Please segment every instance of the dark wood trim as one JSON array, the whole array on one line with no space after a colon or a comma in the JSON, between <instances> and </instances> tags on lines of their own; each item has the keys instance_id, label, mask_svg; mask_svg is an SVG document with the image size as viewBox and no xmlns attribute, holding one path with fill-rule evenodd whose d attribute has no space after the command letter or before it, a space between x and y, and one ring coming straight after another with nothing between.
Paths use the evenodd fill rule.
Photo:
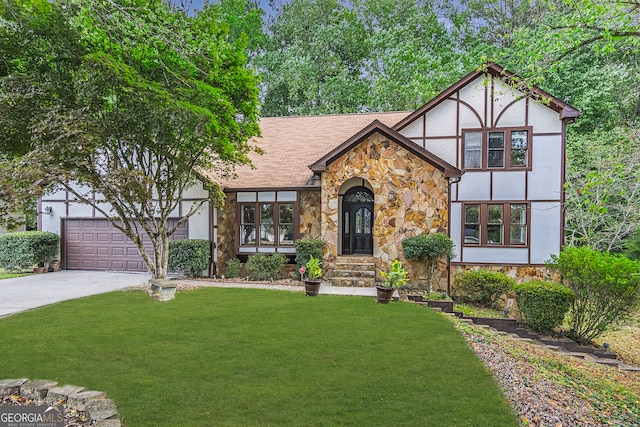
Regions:
<instances>
[{"instance_id":1,"label":"dark wood trim","mask_svg":"<svg viewBox=\"0 0 640 427\"><path fill-rule=\"evenodd\" d=\"M251 192L255 192L292 191L321 191L321 186L315 187L249 187L245 188L233 187L225 188L223 192L227 193Z\"/></svg>"},{"instance_id":2,"label":"dark wood trim","mask_svg":"<svg viewBox=\"0 0 640 427\"><path fill-rule=\"evenodd\" d=\"M515 104L523 100L524 99L528 100L528 98L524 97L518 97L511 102L504 108L499 113L497 118L496 118L494 126L499 122L503 114L511 107ZM525 105L525 125L527 125L527 108Z\"/></svg>"}]
</instances>

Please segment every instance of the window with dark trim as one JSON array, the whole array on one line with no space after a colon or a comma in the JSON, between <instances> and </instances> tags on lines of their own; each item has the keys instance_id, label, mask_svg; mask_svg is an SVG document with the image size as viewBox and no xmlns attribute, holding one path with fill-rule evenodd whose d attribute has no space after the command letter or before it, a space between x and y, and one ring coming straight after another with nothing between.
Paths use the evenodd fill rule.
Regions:
<instances>
[{"instance_id":1,"label":"window with dark trim","mask_svg":"<svg viewBox=\"0 0 640 427\"><path fill-rule=\"evenodd\" d=\"M240 246L293 246L294 236L294 206L295 202L288 203L278 202L253 202L249 203L239 203L240 217Z\"/></svg>"},{"instance_id":2,"label":"window with dark trim","mask_svg":"<svg viewBox=\"0 0 640 427\"><path fill-rule=\"evenodd\" d=\"M463 163L464 169L527 169L530 165L531 141L531 127L521 128L499 128L488 130L463 130Z\"/></svg>"},{"instance_id":3,"label":"window with dark trim","mask_svg":"<svg viewBox=\"0 0 640 427\"><path fill-rule=\"evenodd\" d=\"M464 246L527 246L528 208L528 203L468 203L463 206L464 240Z\"/></svg>"}]
</instances>

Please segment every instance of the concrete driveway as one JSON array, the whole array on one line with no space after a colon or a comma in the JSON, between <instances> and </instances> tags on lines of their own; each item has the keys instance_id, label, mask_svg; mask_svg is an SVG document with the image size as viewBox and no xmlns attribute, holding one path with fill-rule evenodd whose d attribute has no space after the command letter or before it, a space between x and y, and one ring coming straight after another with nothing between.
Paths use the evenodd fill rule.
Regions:
<instances>
[{"instance_id":1,"label":"concrete driveway","mask_svg":"<svg viewBox=\"0 0 640 427\"><path fill-rule=\"evenodd\" d=\"M62 301L104 293L140 284L146 282L148 278L147 273L117 273L94 271L65 271L50 273L36 274L9 279L0 280L0 317L56 303Z\"/></svg>"}]
</instances>

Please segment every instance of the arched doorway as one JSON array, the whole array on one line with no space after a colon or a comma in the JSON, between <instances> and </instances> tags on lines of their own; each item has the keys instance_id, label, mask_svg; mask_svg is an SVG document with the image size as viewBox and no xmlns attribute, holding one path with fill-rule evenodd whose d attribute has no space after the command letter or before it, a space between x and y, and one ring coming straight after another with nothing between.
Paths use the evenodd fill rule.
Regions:
<instances>
[{"instance_id":1,"label":"arched doorway","mask_svg":"<svg viewBox=\"0 0 640 427\"><path fill-rule=\"evenodd\" d=\"M345 194L342 203L342 254L373 254L373 213L374 197L372 191L363 186L350 188Z\"/></svg>"}]
</instances>

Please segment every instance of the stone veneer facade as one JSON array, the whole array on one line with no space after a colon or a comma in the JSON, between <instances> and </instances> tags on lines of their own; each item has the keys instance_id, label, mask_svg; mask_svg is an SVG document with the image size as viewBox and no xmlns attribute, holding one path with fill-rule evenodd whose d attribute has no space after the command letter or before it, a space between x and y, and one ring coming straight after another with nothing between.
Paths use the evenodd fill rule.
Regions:
<instances>
[{"instance_id":1,"label":"stone veneer facade","mask_svg":"<svg viewBox=\"0 0 640 427\"><path fill-rule=\"evenodd\" d=\"M332 277L338 255L338 241L341 231L339 227L339 195L343 184L351 178L360 178L366 180L373 190L374 195L373 256L376 266L376 281L381 281L380 270L387 271L394 260L399 258L408 272L410 282L418 279L413 263L406 261L402 253L401 243L404 238L420 234L446 230L448 223L448 182L443 173L425 160L378 133L374 133L327 165L327 170L322 173L322 214L321 218L322 234L325 243L324 270L327 277ZM394 192L394 200L389 200L390 191Z\"/></svg>"}]
</instances>

